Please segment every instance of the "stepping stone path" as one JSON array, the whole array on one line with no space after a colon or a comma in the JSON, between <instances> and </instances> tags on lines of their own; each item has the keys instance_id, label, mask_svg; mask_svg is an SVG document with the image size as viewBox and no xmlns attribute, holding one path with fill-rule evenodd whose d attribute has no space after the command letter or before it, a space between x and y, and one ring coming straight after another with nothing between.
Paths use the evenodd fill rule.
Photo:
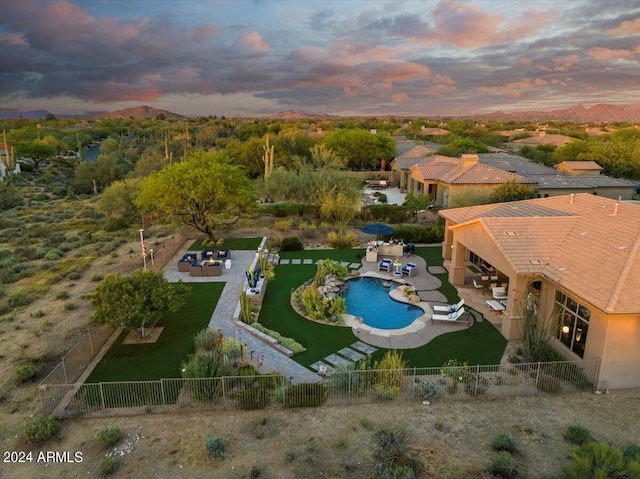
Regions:
<instances>
[{"instance_id":1,"label":"stepping stone path","mask_svg":"<svg viewBox=\"0 0 640 479\"><path fill-rule=\"evenodd\" d=\"M318 260L317 259L316 264L320 265L323 264L324 264L324 260L322 259Z\"/></svg>"},{"instance_id":2,"label":"stepping stone path","mask_svg":"<svg viewBox=\"0 0 640 479\"><path fill-rule=\"evenodd\" d=\"M352 344L351 348L355 349L367 354L372 354L378 349L376 348L360 341L357 342Z\"/></svg>"},{"instance_id":3,"label":"stepping stone path","mask_svg":"<svg viewBox=\"0 0 640 479\"><path fill-rule=\"evenodd\" d=\"M313 260L311 259L304 259L303 262L303 264L313 264Z\"/></svg>"},{"instance_id":4,"label":"stepping stone path","mask_svg":"<svg viewBox=\"0 0 640 479\"><path fill-rule=\"evenodd\" d=\"M288 264L286 265L290 264L290 259L281 259L280 262L280 264Z\"/></svg>"},{"instance_id":5,"label":"stepping stone path","mask_svg":"<svg viewBox=\"0 0 640 479\"><path fill-rule=\"evenodd\" d=\"M292 259L291 262L291 264L301 264L301 259Z\"/></svg>"},{"instance_id":6,"label":"stepping stone path","mask_svg":"<svg viewBox=\"0 0 640 479\"><path fill-rule=\"evenodd\" d=\"M352 269L357 269L361 267L361 263L351 263L350 265L349 263L349 268Z\"/></svg>"},{"instance_id":7,"label":"stepping stone path","mask_svg":"<svg viewBox=\"0 0 640 479\"><path fill-rule=\"evenodd\" d=\"M321 367L324 366L325 370L325 376L329 376L333 374L335 370L336 369L322 361L318 361L310 365L311 368L318 372L319 372Z\"/></svg>"},{"instance_id":8,"label":"stepping stone path","mask_svg":"<svg viewBox=\"0 0 640 479\"><path fill-rule=\"evenodd\" d=\"M346 347L342 349L337 352L342 355L355 362L365 357L364 355L348 347Z\"/></svg>"},{"instance_id":9,"label":"stepping stone path","mask_svg":"<svg viewBox=\"0 0 640 479\"><path fill-rule=\"evenodd\" d=\"M440 266L431 266L429 267L428 268L428 272L432 274L443 274L447 273L447 271L444 267Z\"/></svg>"},{"instance_id":10,"label":"stepping stone path","mask_svg":"<svg viewBox=\"0 0 640 479\"><path fill-rule=\"evenodd\" d=\"M324 358L324 361L328 362L336 366L347 366L353 362L345 358L336 354L332 354Z\"/></svg>"},{"instance_id":11,"label":"stepping stone path","mask_svg":"<svg viewBox=\"0 0 640 479\"><path fill-rule=\"evenodd\" d=\"M343 267L345 267L349 265L351 263L347 262L342 262L339 264Z\"/></svg>"}]
</instances>

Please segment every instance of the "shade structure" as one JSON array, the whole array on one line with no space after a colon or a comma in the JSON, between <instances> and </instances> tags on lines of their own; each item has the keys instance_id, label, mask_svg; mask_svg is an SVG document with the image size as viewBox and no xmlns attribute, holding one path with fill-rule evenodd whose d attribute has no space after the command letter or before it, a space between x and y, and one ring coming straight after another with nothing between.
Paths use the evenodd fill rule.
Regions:
<instances>
[{"instance_id":1,"label":"shade structure","mask_svg":"<svg viewBox=\"0 0 640 479\"><path fill-rule=\"evenodd\" d=\"M389 226L381 223L373 223L360 228L363 233L378 235L390 235L396 232L395 230Z\"/></svg>"}]
</instances>

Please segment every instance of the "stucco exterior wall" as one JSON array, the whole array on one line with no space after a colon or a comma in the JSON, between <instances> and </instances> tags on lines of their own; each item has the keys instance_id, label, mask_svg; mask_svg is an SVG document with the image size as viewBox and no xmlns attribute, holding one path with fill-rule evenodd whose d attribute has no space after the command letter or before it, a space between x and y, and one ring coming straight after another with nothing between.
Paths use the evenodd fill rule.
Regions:
<instances>
[{"instance_id":1,"label":"stucco exterior wall","mask_svg":"<svg viewBox=\"0 0 640 479\"><path fill-rule=\"evenodd\" d=\"M539 188L539 193L541 197L550 196L557 196L582 193L589 193L591 194L595 191L599 197L600 196L616 200L620 197L624 200L628 200L632 199L633 191L633 186L626 188L592 188L578 189L574 188L568 189L549 189Z\"/></svg>"}]
</instances>

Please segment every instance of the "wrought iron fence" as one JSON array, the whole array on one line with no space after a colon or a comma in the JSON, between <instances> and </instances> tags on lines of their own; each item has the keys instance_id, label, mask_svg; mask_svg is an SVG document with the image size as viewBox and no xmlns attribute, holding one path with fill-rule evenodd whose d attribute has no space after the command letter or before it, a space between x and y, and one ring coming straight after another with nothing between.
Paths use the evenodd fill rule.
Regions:
<instances>
[{"instance_id":1,"label":"wrought iron fence","mask_svg":"<svg viewBox=\"0 0 640 479\"><path fill-rule=\"evenodd\" d=\"M398 370L338 370L317 384L291 384L281 375L240 376L199 379L162 379L158 381L117 382L76 385L62 384L40 384L39 391L43 412L60 417L94 415L112 415L166 411L217 409L262 409L272 407L300 407L347 403L369 403L377 401L409 401L421 399L452 400L484 397L527 396L545 393L561 393L594 390L599 361L514 364L483 366L457 366L437 368L418 368Z\"/></svg>"}]
</instances>

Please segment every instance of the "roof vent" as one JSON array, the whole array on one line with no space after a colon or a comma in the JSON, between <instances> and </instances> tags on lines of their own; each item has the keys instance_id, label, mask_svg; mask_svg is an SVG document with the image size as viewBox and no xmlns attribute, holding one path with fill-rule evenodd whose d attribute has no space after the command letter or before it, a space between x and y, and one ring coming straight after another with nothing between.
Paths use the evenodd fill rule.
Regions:
<instances>
[{"instance_id":1,"label":"roof vent","mask_svg":"<svg viewBox=\"0 0 640 479\"><path fill-rule=\"evenodd\" d=\"M625 245L615 245L615 248L619 250L624 251L628 250L629 247Z\"/></svg>"},{"instance_id":2,"label":"roof vent","mask_svg":"<svg viewBox=\"0 0 640 479\"><path fill-rule=\"evenodd\" d=\"M619 202L616 202L614 206L614 210L613 211L609 216L617 216L618 209L619 205Z\"/></svg>"},{"instance_id":3,"label":"roof vent","mask_svg":"<svg viewBox=\"0 0 640 479\"><path fill-rule=\"evenodd\" d=\"M574 196L575 196L574 194L570 194L570 204L573 204L574 200Z\"/></svg>"},{"instance_id":4,"label":"roof vent","mask_svg":"<svg viewBox=\"0 0 640 479\"><path fill-rule=\"evenodd\" d=\"M584 237L589 236L589 233L585 231L582 231L578 233L580 235Z\"/></svg>"},{"instance_id":5,"label":"roof vent","mask_svg":"<svg viewBox=\"0 0 640 479\"><path fill-rule=\"evenodd\" d=\"M517 234L517 232L509 231L505 231L505 235L510 236L516 236Z\"/></svg>"},{"instance_id":6,"label":"roof vent","mask_svg":"<svg viewBox=\"0 0 640 479\"><path fill-rule=\"evenodd\" d=\"M568 268L561 266L562 267L557 267L557 270L561 272L563 272L563 273L568 271Z\"/></svg>"}]
</instances>

